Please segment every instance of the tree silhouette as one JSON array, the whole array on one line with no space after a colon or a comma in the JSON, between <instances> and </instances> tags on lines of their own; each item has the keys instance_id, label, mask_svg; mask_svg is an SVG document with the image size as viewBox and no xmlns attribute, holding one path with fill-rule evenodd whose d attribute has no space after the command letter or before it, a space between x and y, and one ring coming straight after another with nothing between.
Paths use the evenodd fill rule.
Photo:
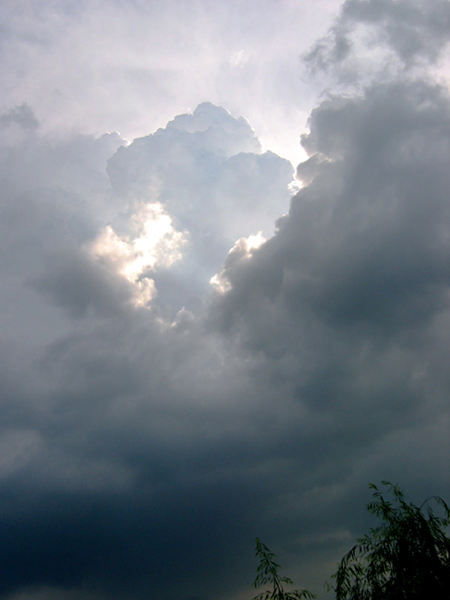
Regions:
<instances>
[{"instance_id":1,"label":"tree silhouette","mask_svg":"<svg viewBox=\"0 0 450 600\"><path fill-rule=\"evenodd\" d=\"M291 600L312 599L316 596L305 589L285 591L283 584L293 585L293 581L287 577L282 577L277 573L281 566L275 562L275 556L266 545L256 538L256 556L260 558L260 563L257 569L257 576L254 582L254 587L257 588L263 585L272 584L272 590L267 590L258 594L252 600Z\"/></svg>"},{"instance_id":2,"label":"tree silhouette","mask_svg":"<svg viewBox=\"0 0 450 600\"><path fill-rule=\"evenodd\" d=\"M383 523L362 538L358 542L339 563L337 571L334 575L336 600L448 600L450 596L450 541L445 532L450 523L450 509L442 498L434 496L428 499L419 507L406 502L402 490L396 485L383 481L391 500L386 499L376 485L368 484L374 491L374 500L366 506L370 512L382 519ZM445 516L439 517L434 514L431 504L439 506Z\"/></svg>"}]
</instances>

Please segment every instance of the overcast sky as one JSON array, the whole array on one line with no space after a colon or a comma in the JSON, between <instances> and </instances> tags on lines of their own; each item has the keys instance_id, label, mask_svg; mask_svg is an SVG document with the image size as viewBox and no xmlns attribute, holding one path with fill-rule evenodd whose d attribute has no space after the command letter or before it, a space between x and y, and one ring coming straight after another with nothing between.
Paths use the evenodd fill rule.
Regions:
<instances>
[{"instance_id":1,"label":"overcast sky","mask_svg":"<svg viewBox=\"0 0 450 600\"><path fill-rule=\"evenodd\" d=\"M253 542L258 535L277 555L286 575L322 596L339 559L374 522L366 515L369 482L388 480L399 484L416 503L435 493L450 501L450 112L449 79L450 3L446 0L183 0L145 2L140 0L3 0L0 6L0 592L1 600L250 600L257 567Z\"/></svg>"}]
</instances>

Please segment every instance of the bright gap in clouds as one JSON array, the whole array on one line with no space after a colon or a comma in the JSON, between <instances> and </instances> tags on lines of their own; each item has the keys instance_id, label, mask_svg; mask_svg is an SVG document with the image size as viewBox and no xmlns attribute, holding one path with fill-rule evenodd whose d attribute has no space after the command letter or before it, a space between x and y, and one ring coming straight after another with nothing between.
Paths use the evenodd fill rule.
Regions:
<instances>
[{"instance_id":1,"label":"bright gap in clouds","mask_svg":"<svg viewBox=\"0 0 450 600\"><path fill-rule=\"evenodd\" d=\"M70 1L41 2L39 12L32 0L5 0L0 6L0 18L4 24L5 40L0 58L0 90L4 109L27 102L33 109L45 131L91 133L118 129L126 139L135 139L164 126L174 115L182 113L206 100L225 107L236 115L243 115L252 123L264 147L292 161L295 166L302 155L298 140L317 92L304 77L301 57L315 40L325 33L340 4L339 0L317 0L313 2L283 0L276 2L266 0L256 3L240 0L220 2L210 0L153 2L82 2L76 7Z\"/></svg>"},{"instance_id":2,"label":"bright gap in clouds","mask_svg":"<svg viewBox=\"0 0 450 600\"><path fill-rule=\"evenodd\" d=\"M200 307L210 294L209 282L219 271L230 249L240 238L249 238L250 243L260 242L258 231L267 238L273 235L276 220L288 210L291 195L292 165L272 152L262 152L260 143L248 122L242 117L237 118L221 107L205 102L189 113L179 115L153 134L137 139L127 147L122 146L108 162L107 170L112 186L113 197L127 208L115 217L115 223L102 232L94 245L94 250L137 285L144 286L147 302L154 299L158 306L172 314L183 308ZM145 302L139 293L140 303Z\"/></svg>"},{"instance_id":3,"label":"bright gap in clouds","mask_svg":"<svg viewBox=\"0 0 450 600\"><path fill-rule=\"evenodd\" d=\"M145 204L141 203L136 206L131 219L131 228L134 233L134 237L117 235L111 225L107 225L90 245L90 251L95 258L100 260L106 267L116 271L137 287L137 292L132 302L138 306L147 306L154 296L156 292L153 280L149 274L157 268L168 268L177 260L181 258L181 248L186 242L186 233L176 231L173 227L170 216L164 212L162 205L158 203Z\"/></svg>"}]
</instances>

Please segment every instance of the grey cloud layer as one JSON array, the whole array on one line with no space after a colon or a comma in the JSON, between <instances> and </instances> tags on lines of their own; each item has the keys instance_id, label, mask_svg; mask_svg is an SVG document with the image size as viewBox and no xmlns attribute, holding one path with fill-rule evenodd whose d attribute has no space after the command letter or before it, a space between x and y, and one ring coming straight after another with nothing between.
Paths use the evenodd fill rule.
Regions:
<instances>
[{"instance_id":1,"label":"grey cloud layer","mask_svg":"<svg viewBox=\"0 0 450 600\"><path fill-rule=\"evenodd\" d=\"M318 41L306 56L306 62L315 72L324 70L345 82L366 81L372 77L383 78L399 71L407 71L419 66L429 66L439 61L442 56L442 51L450 40L450 7L447 0L346 0L334 25L325 37Z\"/></svg>"},{"instance_id":2,"label":"grey cloud layer","mask_svg":"<svg viewBox=\"0 0 450 600\"><path fill-rule=\"evenodd\" d=\"M250 471L242 464L241 449L251 444L246 431L257 391L244 367L223 340L184 310L174 322L161 320L158 302L175 300L181 309L183 297L204 295L210 280L238 236L267 228L287 207L292 166L272 153L262 154L254 134L244 119L234 120L225 110L204 104L192 115L176 118L167 129L137 141L114 156L108 167L113 189L105 175L106 159L124 143L116 133L97 139L85 136L56 144L34 132L10 139L4 150L2 177L2 488L3 594L44 585L47 595L69 593L74 587L93 597L139 596L151 588L162 597L178 596L180 585L189 596L201 580L203 593L215 591L221 570L218 559L223 547L248 542L230 523L238 523L255 506L251 500L265 482L250 473L260 463L256 452L250 452ZM135 285L103 257L103 263L89 249L106 224L112 223L129 247L133 233L130 224L142 206L157 202L164 206L181 229L190 229L178 270L160 268L141 275L155 277L158 294L152 310L132 306ZM210 570L209 582L203 570L192 569L201 560ZM252 203L265 208L261 214L252 215ZM167 277L179 294L169 295ZM217 552L211 550L211 537L216 540ZM164 573L173 583L162 582Z\"/></svg>"},{"instance_id":3,"label":"grey cloud layer","mask_svg":"<svg viewBox=\"0 0 450 600\"><path fill-rule=\"evenodd\" d=\"M394 425L399 403L431 402L433 394L441 399L448 381L444 372L437 378L432 366L435 353L447 352L438 323L447 319L450 268L448 231L449 221L448 191L450 183L448 172L450 123L447 93L443 89L418 83L380 86L366 90L365 96L355 99L336 98L326 101L311 114L311 133L302 140L312 158L298 167L299 178L306 177L312 182L293 198L289 215L279 220L277 234L253 254L252 259L233 262L223 272L233 289L217 300L214 313L226 329L233 327L251 348L266 353L268 364L282 362L291 353L293 391L314 410L341 410L355 422L372 429L379 419L388 427ZM362 401L366 412L373 413L374 421L362 419Z\"/></svg>"},{"instance_id":4,"label":"grey cloud layer","mask_svg":"<svg viewBox=\"0 0 450 600\"><path fill-rule=\"evenodd\" d=\"M311 114L310 131L301 141L310 158L297 168L304 187L289 201L290 164L270 152L264 154L249 124L208 103L129 145L116 133L55 141L41 134L27 105L6 111L0 123L6 133L1 144L1 278L0 533L1 597L8 600L135 599L182 600L247 597L254 572L253 539L258 535L280 554L280 561L300 585L313 585L321 595L321 583L365 526L366 482L391 479L405 485L415 500L433 492L449 499L449 280L450 98L444 87L408 75L369 85L357 95L328 96ZM366 2L365 12L380 8L394 28L402 3ZM158 222L158 246L144 245L153 222ZM416 31L428 20L428 7L423 8ZM363 3L347 2L344 11L363 7ZM268 240L247 237L262 230Z\"/></svg>"}]
</instances>

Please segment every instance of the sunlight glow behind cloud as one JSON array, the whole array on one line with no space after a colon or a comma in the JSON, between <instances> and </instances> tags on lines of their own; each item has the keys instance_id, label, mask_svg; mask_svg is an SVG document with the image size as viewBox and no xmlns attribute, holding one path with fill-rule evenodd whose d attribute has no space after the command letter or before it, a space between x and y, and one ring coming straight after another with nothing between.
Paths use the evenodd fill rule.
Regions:
<instances>
[{"instance_id":1,"label":"sunlight glow behind cloud","mask_svg":"<svg viewBox=\"0 0 450 600\"><path fill-rule=\"evenodd\" d=\"M173 227L171 217L164 212L163 206L159 203L139 203L136 207L131 219L131 225L134 235L126 236L119 236L110 225L105 227L90 246L90 251L94 257L107 267L115 270L136 286L137 292L133 301L136 305L145 306L150 302L156 293L156 289L151 274L158 267L169 268L173 263L181 258L181 248L186 242L186 233L177 231Z\"/></svg>"}]
</instances>

